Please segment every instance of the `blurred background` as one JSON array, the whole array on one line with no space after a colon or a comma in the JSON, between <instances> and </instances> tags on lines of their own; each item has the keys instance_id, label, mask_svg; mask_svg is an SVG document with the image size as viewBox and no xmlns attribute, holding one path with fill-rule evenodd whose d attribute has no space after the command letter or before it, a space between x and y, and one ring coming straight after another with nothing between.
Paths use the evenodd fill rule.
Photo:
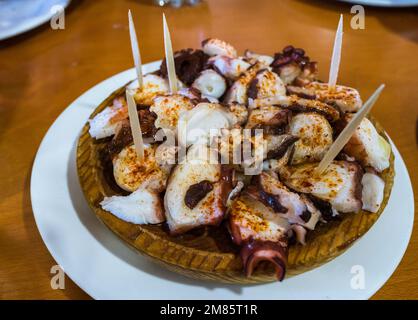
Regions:
<instances>
[{"instance_id":1,"label":"blurred background","mask_svg":"<svg viewBox=\"0 0 418 320\"><path fill-rule=\"evenodd\" d=\"M350 27L352 3L347 1L291 0L203 0L199 1L135 0L17 0L0 0L0 227L0 298L89 298L84 292L68 280L66 290L51 290L49 269L54 263L36 229L30 202L29 186L32 163L38 146L50 125L69 104L84 92L101 81L117 73L133 67L129 38L127 12L132 10L138 35L143 63L159 60L164 56L162 21L164 11L170 27L174 50L200 47L201 41L209 37L216 37L231 43L242 53L246 49L271 55L290 44L303 48L312 60L318 61L320 79L327 79L335 32L340 14L344 14L344 38L339 83L358 88L363 98L368 97L380 83L385 83L387 88L372 113L383 125L401 152L408 167L415 191L418 187L417 119L418 113L418 8L410 5L417 5L418 1L406 0L352 1L382 6L365 6L365 29L354 29ZM418 247L418 239L414 231L409 249L396 273L375 296L375 298L418 298L418 256L413 253ZM57 19L51 23L51 18L58 13L60 8L64 9L64 25Z\"/></svg>"}]
</instances>

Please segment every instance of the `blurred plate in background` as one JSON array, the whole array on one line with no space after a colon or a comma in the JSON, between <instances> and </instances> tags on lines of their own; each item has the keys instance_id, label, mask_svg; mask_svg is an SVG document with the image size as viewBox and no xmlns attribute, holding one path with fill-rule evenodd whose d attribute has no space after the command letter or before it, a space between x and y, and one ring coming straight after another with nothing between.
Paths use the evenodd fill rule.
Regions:
<instances>
[{"instance_id":1,"label":"blurred plate in background","mask_svg":"<svg viewBox=\"0 0 418 320\"><path fill-rule=\"evenodd\" d=\"M14 36L35 28L51 19L54 13L51 9L55 6L59 5L66 9L71 0L0 0L0 41Z\"/></svg>"},{"instance_id":2,"label":"blurred plate in background","mask_svg":"<svg viewBox=\"0 0 418 320\"><path fill-rule=\"evenodd\" d=\"M418 6L418 0L339 0L342 1L357 4L374 6L385 7L403 7L414 6Z\"/></svg>"}]
</instances>

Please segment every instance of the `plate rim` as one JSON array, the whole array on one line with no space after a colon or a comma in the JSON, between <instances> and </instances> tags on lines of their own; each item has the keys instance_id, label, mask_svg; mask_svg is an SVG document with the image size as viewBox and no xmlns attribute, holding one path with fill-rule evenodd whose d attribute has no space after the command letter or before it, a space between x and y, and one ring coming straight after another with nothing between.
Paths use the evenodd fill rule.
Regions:
<instances>
[{"instance_id":1,"label":"plate rim","mask_svg":"<svg viewBox=\"0 0 418 320\"><path fill-rule=\"evenodd\" d=\"M338 0L346 3L350 3L354 5L364 5L373 7L392 8L402 8L413 7L418 6L418 0L408 0L408 2L400 3L388 3L380 1L375 2L375 1L371 3L367 0Z\"/></svg>"},{"instance_id":2,"label":"plate rim","mask_svg":"<svg viewBox=\"0 0 418 320\"><path fill-rule=\"evenodd\" d=\"M28 21L19 24L8 30L10 31L7 32L0 32L0 41L10 39L17 36L25 33L38 27L42 25L52 18L52 14L49 11L48 13L44 13L30 18L28 24ZM61 0L66 2L63 5L64 9L68 9L67 8L72 0Z\"/></svg>"}]
</instances>

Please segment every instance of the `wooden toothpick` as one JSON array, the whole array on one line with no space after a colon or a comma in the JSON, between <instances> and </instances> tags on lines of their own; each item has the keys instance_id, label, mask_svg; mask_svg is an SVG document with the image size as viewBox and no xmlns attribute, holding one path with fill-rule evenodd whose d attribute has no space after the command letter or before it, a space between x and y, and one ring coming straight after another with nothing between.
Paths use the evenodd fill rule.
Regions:
<instances>
[{"instance_id":1,"label":"wooden toothpick","mask_svg":"<svg viewBox=\"0 0 418 320\"><path fill-rule=\"evenodd\" d=\"M130 37L132 52L134 62L137 76L138 80L139 88L141 88L143 83L142 74L142 65L140 52L138 44L137 37L134 24L131 13L130 9L128 12L129 28Z\"/></svg>"},{"instance_id":2,"label":"wooden toothpick","mask_svg":"<svg viewBox=\"0 0 418 320\"><path fill-rule=\"evenodd\" d=\"M333 51L331 61L329 76L329 90L333 90L335 87L337 83L337 81L339 69L341 57L341 53L343 33L343 15L341 14L335 37Z\"/></svg>"},{"instance_id":3,"label":"wooden toothpick","mask_svg":"<svg viewBox=\"0 0 418 320\"><path fill-rule=\"evenodd\" d=\"M368 113L374 105L385 86L383 83L379 87L356 114L344 129L339 135L325 155L314 172L319 175L325 171L325 170L346 144L360 124L362 120Z\"/></svg>"},{"instance_id":4,"label":"wooden toothpick","mask_svg":"<svg viewBox=\"0 0 418 320\"><path fill-rule=\"evenodd\" d=\"M163 15L163 19L164 39L165 51L167 70L170 88L172 94L178 93L177 92L178 88L177 87L177 79L175 70L175 66L172 47L172 44L169 30L165 16L164 12Z\"/></svg>"},{"instance_id":5,"label":"wooden toothpick","mask_svg":"<svg viewBox=\"0 0 418 320\"><path fill-rule=\"evenodd\" d=\"M131 131L133 138L135 149L138 156L141 161L144 157L144 145L142 137L142 131L141 129L135 101L132 94L129 90L126 90L126 98L128 106L129 122L130 120Z\"/></svg>"}]
</instances>

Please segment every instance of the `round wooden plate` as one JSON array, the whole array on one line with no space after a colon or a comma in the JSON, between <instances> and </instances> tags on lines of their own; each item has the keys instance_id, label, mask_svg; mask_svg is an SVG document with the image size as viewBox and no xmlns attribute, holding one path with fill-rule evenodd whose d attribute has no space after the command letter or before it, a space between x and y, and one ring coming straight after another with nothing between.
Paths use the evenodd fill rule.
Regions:
<instances>
[{"instance_id":1,"label":"round wooden plate","mask_svg":"<svg viewBox=\"0 0 418 320\"><path fill-rule=\"evenodd\" d=\"M108 185L103 175L103 169L99 160L99 152L105 146L106 142L94 140L89 134L89 124L85 123L79 138L77 149L77 169L81 187L89 205L100 220L111 230L140 253L150 258L155 262L171 270L193 278L229 283L245 284L269 282L276 281L273 268L269 263L260 263L250 278L245 277L237 248L233 245L226 229L222 226L218 228L207 228L176 237L169 236L160 225L135 225L119 219L110 213L102 209L99 204L105 196L115 195L115 191ZM394 178L394 157L392 151L390 161L390 167L383 172L381 176L385 182L384 199L380 209L377 213L362 211L357 213L340 215L341 219L324 224L318 225L314 231L308 233L307 242L305 246L297 244L290 247L288 259L287 277L299 274L321 265L343 253L357 239L367 232L383 211L389 198ZM113 99L125 91L125 86L114 92L95 109L90 118L92 118L106 107L112 104ZM383 129L375 120L371 119L379 133L388 139Z\"/></svg>"}]
</instances>

